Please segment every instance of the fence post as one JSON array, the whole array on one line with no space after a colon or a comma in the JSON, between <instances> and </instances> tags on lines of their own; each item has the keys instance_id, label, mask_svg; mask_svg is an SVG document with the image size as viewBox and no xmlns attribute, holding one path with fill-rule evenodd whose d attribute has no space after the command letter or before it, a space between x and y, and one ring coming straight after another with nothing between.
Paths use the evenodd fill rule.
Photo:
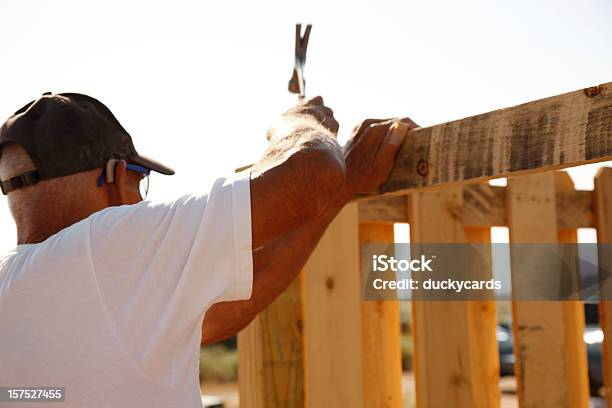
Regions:
<instances>
[{"instance_id":1,"label":"fence post","mask_svg":"<svg viewBox=\"0 0 612 408\"><path fill-rule=\"evenodd\" d=\"M470 349L472 372L474 376L472 387L475 407L499 406L500 400L499 378L500 376L499 353L496 330L497 323L496 304L495 300L468 301L468 313L470 328L473 336L470 340ZM491 243L491 229L487 227L465 227L466 241L470 243ZM491 250L486 254L482 254L483 258L487 256L490 267L489 271L476 271L480 274L473 278L486 280L492 277L492 267L493 263Z\"/></svg>"},{"instance_id":2,"label":"fence post","mask_svg":"<svg viewBox=\"0 0 612 408\"><path fill-rule=\"evenodd\" d=\"M421 407L484 407L499 406L499 391L498 386L499 364L495 339L495 310L493 305L467 302L413 301L414 358L417 405ZM463 188L458 186L410 194L408 209L408 216L411 232L411 243L457 243L466 242L466 234L460 214L463 204ZM468 233L474 241L490 240L481 232L472 231Z\"/></svg>"},{"instance_id":3,"label":"fence post","mask_svg":"<svg viewBox=\"0 0 612 408\"><path fill-rule=\"evenodd\" d=\"M305 385L306 407L336 407L359 408L364 407L363 394L363 361L362 326L360 309L361 305L361 294L359 264L360 259L359 248L358 212L356 203L349 203L334 219L321 239L304 268L304 313L305 359L306 377Z\"/></svg>"},{"instance_id":4,"label":"fence post","mask_svg":"<svg viewBox=\"0 0 612 408\"><path fill-rule=\"evenodd\" d=\"M399 301L361 301L363 347L363 365L364 407L391 408L403 408L402 397L402 374L400 332ZM359 226L359 240L363 252L365 243L394 243L394 228L392 223L361 222ZM371 257L366 254L362 258L367 262Z\"/></svg>"},{"instance_id":5,"label":"fence post","mask_svg":"<svg viewBox=\"0 0 612 408\"><path fill-rule=\"evenodd\" d=\"M244 329L238 334L239 378L240 406L244 408L302 408L304 404L304 373L303 360L301 274L288 289L263 311Z\"/></svg>"},{"instance_id":6,"label":"fence post","mask_svg":"<svg viewBox=\"0 0 612 408\"><path fill-rule=\"evenodd\" d=\"M594 194L595 206L595 218L597 233L597 242L600 244L612 244L612 168L606 167L600 169L595 177L595 190ZM600 321L601 327L604 333L603 352L603 367L606 407L612 408L612 322L612 301L604 298L600 303ZM602 270L612 270L612 255L608 248L600 247L598 258L599 265ZM609 278L603 284L602 292L611 293L607 286L611 284Z\"/></svg>"},{"instance_id":7,"label":"fence post","mask_svg":"<svg viewBox=\"0 0 612 408\"><path fill-rule=\"evenodd\" d=\"M513 323L515 363L519 403L520 407L552 406L563 407L586 407L588 403L588 386L587 382L586 349L584 343L581 339L584 332L584 313L580 302L522 301L513 301ZM558 174L549 172L511 178L508 182L507 199L508 219L511 243L556 243L561 238L566 241L575 241L575 233L559 232L556 205L556 185L567 184L566 174ZM519 279L523 271L517 268L512 268L513 286ZM515 251L511 250L511 264L516 264L514 257Z\"/></svg>"}]
</instances>

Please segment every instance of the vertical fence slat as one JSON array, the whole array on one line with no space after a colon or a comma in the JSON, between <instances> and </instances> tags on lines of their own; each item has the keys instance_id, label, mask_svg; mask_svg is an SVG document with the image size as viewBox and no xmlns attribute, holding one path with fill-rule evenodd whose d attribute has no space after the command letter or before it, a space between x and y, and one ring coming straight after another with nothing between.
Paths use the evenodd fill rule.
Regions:
<instances>
[{"instance_id":1,"label":"vertical fence slat","mask_svg":"<svg viewBox=\"0 0 612 408\"><path fill-rule=\"evenodd\" d=\"M415 375L417 403L419 407L437 407L441 406L464 407L487 407L499 405L499 399L497 377L498 364L496 350L497 344L490 339L495 332L495 322L490 308L486 307L482 308L466 302L414 301L413 306L413 320ZM463 224L458 214L462 208L463 198L463 187L449 187L442 189L411 194L408 207L408 217L411 228L411 243L454 243L467 242ZM482 235L474 234L471 239L483 240ZM485 321L486 330L478 326Z\"/></svg>"},{"instance_id":2,"label":"vertical fence slat","mask_svg":"<svg viewBox=\"0 0 612 408\"><path fill-rule=\"evenodd\" d=\"M311 407L337 407L363 408L363 369L362 358L363 354L361 316L360 312L361 296L359 265L358 214L356 203L351 203L344 208L329 226L304 268L304 315L306 362L306 406Z\"/></svg>"},{"instance_id":3,"label":"vertical fence slat","mask_svg":"<svg viewBox=\"0 0 612 408\"><path fill-rule=\"evenodd\" d=\"M580 304L573 302L514 301L513 312L514 351L516 359L515 372L517 376L519 407L555 406L560 407L586 407L588 402L588 389L585 385L587 374L586 360L582 357L586 354L584 342L574 340L582 337L584 330L584 322L583 311L575 309ZM558 242L559 236L555 199L555 173L549 172L508 179L507 204L511 243L551 243ZM513 282L521 276L522 270L512 268ZM511 263L516 264L512 260L514 252L511 248Z\"/></svg>"},{"instance_id":4,"label":"vertical fence slat","mask_svg":"<svg viewBox=\"0 0 612 408\"><path fill-rule=\"evenodd\" d=\"M245 328L238 334L238 370L239 392L240 406L247 408L261 408L265 407L264 394L264 386L263 382L266 381L263 362L261 320L258 316Z\"/></svg>"},{"instance_id":5,"label":"vertical fence slat","mask_svg":"<svg viewBox=\"0 0 612 408\"><path fill-rule=\"evenodd\" d=\"M258 315L249 325L238 334L239 378L240 403L243 408L302 408L304 404L304 379L302 327L301 280L299 276L272 304Z\"/></svg>"},{"instance_id":6,"label":"vertical fence slat","mask_svg":"<svg viewBox=\"0 0 612 408\"><path fill-rule=\"evenodd\" d=\"M595 205L595 218L597 233L597 242L600 243L612 244L612 168L601 168L595 178L595 191L594 195ZM612 408L612 301L603 299L600 303L600 323L604 333L603 352L603 368L605 392L606 404L608 408ZM601 247L598 256L598 261L601 268L608 270L612 269L612 252ZM604 283L602 290L608 293L612 293L609 287L610 283L608 278Z\"/></svg>"},{"instance_id":7,"label":"vertical fence slat","mask_svg":"<svg viewBox=\"0 0 612 408\"><path fill-rule=\"evenodd\" d=\"M565 338L567 345L567 349L576 351L576 354L567 352L564 356L568 370L568 382L574 384L574 388L583 391L574 393L568 395L570 406L575 407L586 407L589 403L588 362L584 337L585 316L584 303L581 301L562 301L565 327L572 330L565 330ZM574 190L574 185L570 176L565 172L554 172L556 198L560 192ZM558 241L562 243L578 243L578 236L576 228L558 228ZM562 214L557 214L557 225L559 225L559 218L563 216Z\"/></svg>"},{"instance_id":8,"label":"vertical fence slat","mask_svg":"<svg viewBox=\"0 0 612 408\"><path fill-rule=\"evenodd\" d=\"M470 351L473 377L472 384L472 390L474 397L474 407L480 407L499 406L500 402L499 377L500 373L499 354L496 332L497 319L496 310L496 302L492 300L467 302L470 330L476 334L470 340ZM491 243L491 228L469 227L464 229L467 243ZM489 251L480 255L487 260L491 268L487 271L473 271L479 276L469 275L475 279L486 280L492 278L492 255L489 245Z\"/></svg>"},{"instance_id":9,"label":"vertical fence slat","mask_svg":"<svg viewBox=\"0 0 612 408\"><path fill-rule=\"evenodd\" d=\"M361 305L363 344L363 367L364 407L397 408L403 407L402 398L402 376L400 334L399 301L362 301ZM360 245L371 243L394 243L394 228L392 223L379 223L367 222L359 224L359 237ZM364 261L370 260L370 256L363 256Z\"/></svg>"}]
</instances>

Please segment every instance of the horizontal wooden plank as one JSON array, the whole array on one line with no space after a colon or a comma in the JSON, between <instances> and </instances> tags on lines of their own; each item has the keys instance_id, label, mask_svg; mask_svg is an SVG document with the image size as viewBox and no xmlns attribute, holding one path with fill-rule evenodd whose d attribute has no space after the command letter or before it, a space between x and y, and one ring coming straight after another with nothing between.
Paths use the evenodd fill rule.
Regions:
<instances>
[{"instance_id":1,"label":"horizontal wooden plank","mask_svg":"<svg viewBox=\"0 0 612 408\"><path fill-rule=\"evenodd\" d=\"M360 222L375 222L398 223L404 223L408 222L407 217L407 211L406 196L393 196L377 199L360 201L358 204Z\"/></svg>"},{"instance_id":2,"label":"horizontal wooden plank","mask_svg":"<svg viewBox=\"0 0 612 408\"><path fill-rule=\"evenodd\" d=\"M457 218L462 220L464 225L482 227L507 226L506 209L506 188L479 183L466 185L463 190L463 208L451 209ZM593 191L566 190L556 192L556 205L558 217L558 228L589 228L594 227L593 198ZM406 200L404 196L392 196L369 200L359 201L359 216L361 222L376 222L403 223L407 222Z\"/></svg>"},{"instance_id":3,"label":"horizontal wooden plank","mask_svg":"<svg viewBox=\"0 0 612 408\"><path fill-rule=\"evenodd\" d=\"M445 184L503 177L537 171L545 171L612 159L612 82L601 85L478 115L430 127L415 129L408 132L389 178L380 188L377 194L397 194L409 190Z\"/></svg>"}]
</instances>

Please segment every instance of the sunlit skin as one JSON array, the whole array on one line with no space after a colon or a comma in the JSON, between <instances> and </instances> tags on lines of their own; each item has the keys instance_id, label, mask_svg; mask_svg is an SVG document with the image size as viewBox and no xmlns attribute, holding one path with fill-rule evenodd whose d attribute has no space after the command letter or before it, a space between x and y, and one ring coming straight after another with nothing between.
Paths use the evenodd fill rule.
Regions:
<instances>
[{"instance_id":1,"label":"sunlit skin","mask_svg":"<svg viewBox=\"0 0 612 408\"><path fill-rule=\"evenodd\" d=\"M17 244L40 243L65 228L107 207L128 204L134 204L142 200L140 189L141 174L127 169L125 161L121 160L116 163L114 183L104 183L101 188L96 184L103 168L91 170L67 176L41 181L36 185L11 192L8 196L9 206L17 227ZM5 179L35 168L24 151L16 145L4 147L0 161L0 175Z\"/></svg>"},{"instance_id":2,"label":"sunlit skin","mask_svg":"<svg viewBox=\"0 0 612 408\"><path fill-rule=\"evenodd\" d=\"M120 160L115 169L115 183L105 183L109 206L112 206L137 203L143 200L140 191L140 181L144 176L137 172L126 169L127 164L124 160Z\"/></svg>"}]
</instances>

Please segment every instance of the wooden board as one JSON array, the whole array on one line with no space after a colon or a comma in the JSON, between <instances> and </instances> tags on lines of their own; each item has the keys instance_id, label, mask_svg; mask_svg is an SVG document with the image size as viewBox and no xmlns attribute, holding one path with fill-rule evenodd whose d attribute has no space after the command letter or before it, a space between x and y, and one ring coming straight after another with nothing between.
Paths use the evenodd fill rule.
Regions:
<instances>
[{"instance_id":1,"label":"wooden board","mask_svg":"<svg viewBox=\"0 0 612 408\"><path fill-rule=\"evenodd\" d=\"M364 407L362 322L360 313L361 303L361 293L359 271L358 213L356 204L352 203L346 206L329 226L304 268L304 316L306 360L306 407L320 407L357 408Z\"/></svg>"},{"instance_id":2,"label":"wooden board","mask_svg":"<svg viewBox=\"0 0 612 408\"><path fill-rule=\"evenodd\" d=\"M597 235L597 239L598 243L612 244L612 168L601 168L595 178L595 207ZM612 408L612 343L612 301L607 300L600 303L600 323L604 333L603 352L603 366L604 382L606 401L606 407ZM598 260L600 267L608 270L612 269L612 253L603 248L599 251ZM607 279L601 289L607 293L612 293L612 283Z\"/></svg>"},{"instance_id":3,"label":"wooden board","mask_svg":"<svg viewBox=\"0 0 612 408\"><path fill-rule=\"evenodd\" d=\"M412 189L424 188L442 184L480 180L523 174L533 171L553 170L587 163L612 159L612 82L598 86L482 114L430 127L409 131L397 157L396 162L389 178L379 189L378 194L399 193Z\"/></svg>"},{"instance_id":4,"label":"wooden board","mask_svg":"<svg viewBox=\"0 0 612 408\"><path fill-rule=\"evenodd\" d=\"M363 345L363 379L364 407L393 408L400 408L404 406L402 400L402 368L401 359L399 301L361 301L361 308ZM374 223L359 223L359 240L363 252L365 243L394 243L394 228L392 224ZM364 253L362 259L367 260L371 259L371 254ZM392 250L388 255L393 256Z\"/></svg>"},{"instance_id":5,"label":"wooden board","mask_svg":"<svg viewBox=\"0 0 612 408\"><path fill-rule=\"evenodd\" d=\"M581 390L573 395L569 395L570 406L577 407L587 406L589 401L588 364L586 348L584 341L585 311L583 301L566 301L562 303L565 329L564 336L566 344L565 363L568 368L568 382L573 385L574 390ZM560 218L569 217L566 213L559 212L559 205L557 205L558 242L565 243L578 243L577 228L561 227ZM555 171L554 176L556 199L564 196L563 192L574 192L574 184L568 173Z\"/></svg>"},{"instance_id":6,"label":"wooden board","mask_svg":"<svg viewBox=\"0 0 612 408\"><path fill-rule=\"evenodd\" d=\"M488 407L499 406L499 391L498 387L499 365L495 335L495 308L493 302L467 302L413 301L413 322L416 398L418 407ZM411 225L411 243L442 243L465 242L467 238L463 223L456 216L454 209L461 207L463 199L461 186L410 194L408 209L409 221ZM469 239L476 241L490 240L489 234L481 231L469 231Z\"/></svg>"},{"instance_id":7,"label":"wooden board","mask_svg":"<svg viewBox=\"0 0 612 408\"><path fill-rule=\"evenodd\" d=\"M500 400L500 391L498 386L500 373L499 356L496 328L497 322L496 301L473 301L467 302L470 334L470 360L472 373L476 376L472 382L472 391L475 396L475 407L499 406ZM487 227L465 227L464 231L467 243L491 243L491 230ZM480 255L488 258L490 270L474 271L479 274L476 278L486 280L492 278L492 252Z\"/></svg>"},{"instance_id":8,"label":"wooden board","mask_svg":"<svg viewBox=\"0 0 612 408\"><path fill-rule=\"evenodd\" d=\"M507 226L506 197L506 188L479 183L464 186L462 207L454 209L456 215L466 226L479 227ZM593 201L593 191L581 191L573 190L561 190L556 192L556 205L558 228L562 229L589 228L594 227ZM369 200L363 200L359 202L359 216L361 222L376 222L403 223L407 222L406 200L402 195Z\"/></svg>"},{"instance_id":9,"label":"wooden board","mask_svg":"<svg viewBox=\"0 0 612 408\"><path fill-rule=\"evenodd\" d=\"M584 312L580 302L553 302L515 301L513 305L513 317L514 351L516 360L515 371L517 379L517 391L520 407L537 407L544 406L567 407L586 407L588 403L588 394L586 356L586 349L582 337L584 330ZM559 233L555 200L555 188L570 183L568 174L560 172L549 172L509 179L507 195L510 243L551 243L558 242L560 238L565 241L575 240L575 234ZM515 252L511 249L511 263L513 288L521 277L523 270L512 266L517 264Z\"/></svg>"},{"instance_id":10,"label":"wooden board","mask_svg":"<svg viewBox=\"0 0 612 408\"><path fill-rule=\"evenodd\" d=\"M304 376L303 357L301 275L267 308L263 311L244 329L238 335L240 406L246 408L300 408L304 406Z\"/></svg>"}]
</instances>

